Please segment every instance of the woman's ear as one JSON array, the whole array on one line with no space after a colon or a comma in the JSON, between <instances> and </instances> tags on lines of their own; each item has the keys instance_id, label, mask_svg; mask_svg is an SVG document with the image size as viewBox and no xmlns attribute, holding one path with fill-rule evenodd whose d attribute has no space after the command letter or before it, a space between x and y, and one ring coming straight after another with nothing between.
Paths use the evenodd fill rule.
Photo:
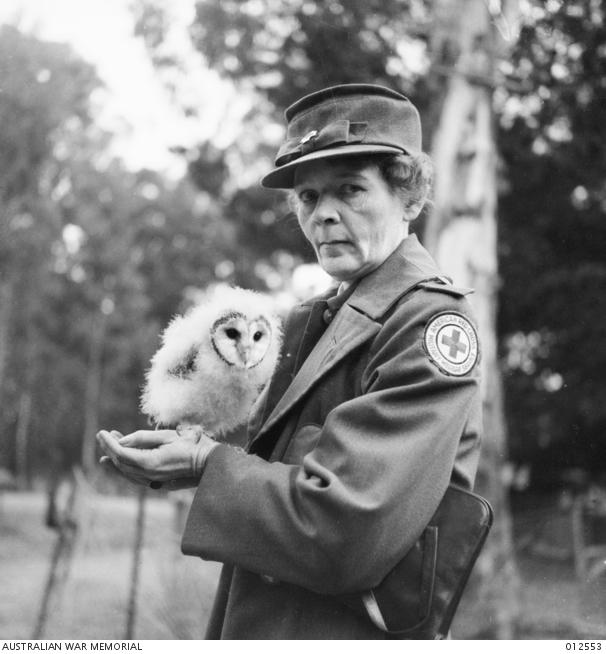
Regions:
<instances>
[{"instance_id":1,"label":"woman's ear","mask_svg":"<svg viewBox=\"0 0 606 654\"><path fill-rule=\"evenodd\" d=\"M417 218L421 212L426 202L425 198L415 200L411 199L404 207L404 221L411 222Z\"/></svg>"}]
</instances>

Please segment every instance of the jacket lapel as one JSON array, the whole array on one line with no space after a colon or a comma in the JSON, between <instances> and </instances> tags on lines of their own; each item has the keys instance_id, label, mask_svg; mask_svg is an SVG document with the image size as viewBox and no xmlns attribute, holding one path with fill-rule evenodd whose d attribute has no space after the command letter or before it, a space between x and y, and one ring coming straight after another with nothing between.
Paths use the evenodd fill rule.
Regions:
<instances>
[{"instance_id":1,"label":"jacket lapel","mask_svg":"<svg viewBox=\"0 0 606 654\"><path fill-rule=\"evenodd\" d=\"M269 414L251 444L255 443L292 409L310 390L320 380L346 356L380 331L383 317L389 309L401 297L421 282L440 276L439 272L433 260L414 235L407 237L391 256L377 269L361 280L354 291L341 308L300 368L295 377Z\"/></svg>"},{"instance_id":2,"label":"jacket lapel","mask_svg":"<svg viewBox=\"0 0 606 654\"><path fill-rule=\"evenodd\" d=\"M277 422L312 388L315 383L323 377L346 356L379 331L380 324L349 306L345 304L339 311L299 370L296 376L276 405L259 432L255 440L266 432Z\"/></svg>"},{"instance_id":3,"label":"jacket lapel","mask_svg":"<svg viewBox=\"0 0 606 654\"><path fill-rule=\"evenodd\" d=\"M249 425L252 433L256 433L278 402L294 378L294 372L301 357L312 349L319 336L316 331L319 326L323 332L326 326L322 321L321 313L326 306L325 298L337 292L334 288L315 300L308 301L294 308L288 317L288 321L284 328L285 338L277 367L272 378L257 401L257 410L252 412L254 422ZM320 325L313 325L319 321Z\"/></svg>"}]
</instances>

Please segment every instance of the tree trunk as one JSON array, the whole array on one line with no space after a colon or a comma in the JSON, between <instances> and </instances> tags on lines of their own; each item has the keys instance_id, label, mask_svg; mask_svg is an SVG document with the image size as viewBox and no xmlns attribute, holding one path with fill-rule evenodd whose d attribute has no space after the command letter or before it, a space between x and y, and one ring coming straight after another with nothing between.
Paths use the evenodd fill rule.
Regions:
<instances>
[{"instance_id":1,"label":"tree trunk","mask_svg":"<svg viewBox=\"0 0 606 654\"><path fill-rule=\"evenodd\" d=\"M85 394L85 416L82 449L82 467L86 476L90 476L95 467L95 458L96 446L95 435L99 428L99 405L101 393L102 371L102 360L105 338L107 315L100 311L93 316L90 340L89 358Z\"/></svg>"},{"instance_id":2,"label":"tree trunk","mask_svg":"<svg viewBox=\"0 0 606 654\"><path fill-rule=\"evenodd\" d=\"M24 370L17 414L17 421L15 433L15 465L16 475L22 488L29 488L31 481L31 473L28 454L29 446L30 427L32 418L32 411L33 391L38 367L37 362L37 335L34 325L34 313L32 309L35 302L35 298L30 290L24 303L26 330L22 365ZM37 287L33 283L32 288Z\"/></svg>"},{"instance_id":3,"label":"tree trunk","mask_svg":"<svg viewBox=\"0 0 606 654\"><path fill-rule=\"evenodd\" d=\"M11 323L14 291L14 285L13 281L8 274L4 274L0 282L0 400L2 400L2 395L5 379L5 373L8 357L9 332Z\"/></svg>"},{"instance_id":4,"label":"tree trunk","mask_svg":"<svg viewBox=\"0 0 606 654\"><path fill-rule=\"evenodd\" d=\"M18 411L16 432L15 439L15 466L17 479L21 488L30 488L30 478L28 462L28 438L31 419L31 391L27 387L21 394Z\"/></svg>"},{"instance_id":5,"label":"tree trunk","mask_svg":"<svg viewBox=\"0 0 606 654\"><path fill-rule=\"evenodd\" d=\"M492 101L494 48L493 19L484 0L441 0L438 7L434 53L446 53L450 60L438 68L448 71L446 91L438 128L434 136L433 155L436 171L434 210L426 225L425 244L434 254L442 270L453 278L455 284L472 287L476 292L471 298L480 331L482 357L484 424L485 431L481 461L476 488L491 501L495 512L495 525L476 569L469 593L476 597L472 620L483 637L512 638L517 618L517 596L518 580L513 547L510 512L502 471L507 456L506 435L496 337L496 319L498 280L496 235L497 231L496 150L493 129Z\"/></svg>"}]
</instances>

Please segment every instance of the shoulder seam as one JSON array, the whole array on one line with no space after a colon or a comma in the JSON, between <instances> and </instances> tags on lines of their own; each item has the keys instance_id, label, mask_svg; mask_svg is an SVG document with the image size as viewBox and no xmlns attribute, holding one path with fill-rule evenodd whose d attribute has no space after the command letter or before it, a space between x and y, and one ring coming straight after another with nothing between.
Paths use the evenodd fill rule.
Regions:
<instances>
[{"instance_id":1,"label":"shoulder seam","mask_svg":"<svg viewBox=\"0 0 606 654\"><path fill-rule=\"evenodd\" d=\"M464 297L474 292L474 289L470 288L460 287L449 284L431 281L425 281L418 284L418 288L422 288L426 290L445 293L458 297Z\"/></svg>"}]
</instances>

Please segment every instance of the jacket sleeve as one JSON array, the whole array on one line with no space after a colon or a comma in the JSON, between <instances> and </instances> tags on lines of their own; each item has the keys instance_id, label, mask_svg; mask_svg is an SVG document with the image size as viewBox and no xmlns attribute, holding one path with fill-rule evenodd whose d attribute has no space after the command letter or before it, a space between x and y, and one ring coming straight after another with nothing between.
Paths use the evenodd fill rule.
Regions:
<instances>
[{"instance_id":1,"label":"jacket sleeve","mask_svg":"<svg viewBox=\"0 0 606 654\"><path fill-rule=\"evenodd\" d=\"M249 570L325 594L350 593L376 586L416 541L436 509L451 478L456 454L472 408L478 397L478 375L475 369L460 377L443 373L430 359L423 346L424 331L431 318L442 311L468 312L465 300L436 293L429 303L426 293L415 293L410 299L395 309L372 342L361 383L361 395L335 407L319 429L317 444L300 465L269 462L222 445L212 451L191 508L182 543L184 553L235 564Z\"/></svg>"}]
</instances>

